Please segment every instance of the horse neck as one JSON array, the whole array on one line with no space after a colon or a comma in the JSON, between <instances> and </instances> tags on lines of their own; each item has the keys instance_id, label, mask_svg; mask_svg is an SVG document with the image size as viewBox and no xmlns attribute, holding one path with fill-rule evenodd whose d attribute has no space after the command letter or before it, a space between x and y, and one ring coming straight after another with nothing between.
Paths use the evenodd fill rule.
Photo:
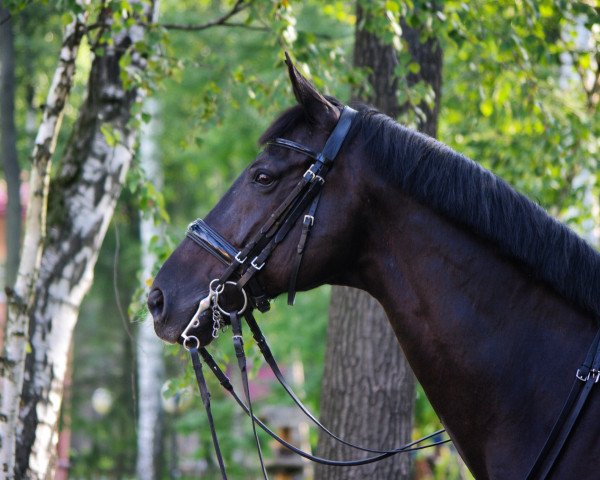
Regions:
<instances>
[{"instance_id":1,"label":"horse neck","mask_svg":"<svg viewBox=\"0 0 600 480\"><path fill-rule=\"evenodd\" d=\"M396 334L411 365L435 409L476 477L487 478L493 470L501 468L503 478L518 478L533 461L540 440L556 417L595 331L592 320L498 252L495 247L398 192L391 196L388 192L371 218L368 237L352 283L370 292L384 307ZM503 449L494 448L504 442L533 446L510 453L511 459L501 458Z\"/></svg>"}]
</instances>

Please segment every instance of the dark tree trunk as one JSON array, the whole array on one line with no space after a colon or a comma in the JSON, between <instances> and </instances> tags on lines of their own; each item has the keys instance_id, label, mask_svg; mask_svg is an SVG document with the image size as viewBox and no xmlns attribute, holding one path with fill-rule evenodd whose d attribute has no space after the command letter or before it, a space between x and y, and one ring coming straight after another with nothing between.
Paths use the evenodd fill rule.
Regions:
<instances>
[{"instance_id":1,"label":"dark tree trunk","mask_svg":"<svg viewBox=\"0 0 600 480\"><path fill-rule=\"evenodd\" d=\"M12 23L10 18L0 25L0 149L7 188L8 200L6 215L6 241L5 286L13 287L18 266L21 224L20 179L20 169L17 156L16 142L17 138L14 118L15 84L14 44L12 28ZM0 21L6 19L10 13L5 9L0 7Z\"/></svg>"},{"instance_id":2,"label":"dark tree trunk","mask_svg":"<svg viewBox=\"0 0 600 480\"><path fill-rule=\"evenodd\" d=\"M420 68L419 73L407 73L407 82L409 87L423 81L432 88L435 95L434 105L430 106L423 102L418 106L425 115L419 119L418 126L419 131L433 137L437 137L439 111L441 98L443 53L439 43L436 38L432 37L427 38L422 44L419 40L420 36L420 29L409 27L404 19L401 21L403 37L406 42L413 61L419 64ZM410 105L404 105L403 109L410 108Z\"/></svg>"},{"instance_id":3,"label":"dark tree trunk","mask_svg":"<svg viewBox=\"0 0 600 480\"><path fill-rule=\"evenodd\" d=\"M415 381L414 376L401 350L385 314L378 302L364 292L344 287L334 287L331 301L321 405L321 415L324 423L344 438L358 444L375 448L392 448L411 441ZM357 89L354 99L369 103L395 119L411 105L399 105L397 94L398 80L396 69L399 60L393 46L382 43L375 33L368 31L368 14L358 5L354 57L354 66L370 68L369 89ZM408 27L403 20L403 39L408 45L413 60L421 66L419 73L406 76L409 86L423 80L431 85L436 95L434 108L424 105L417 106L425 113L419 124L420 129L431 136L436 135L441 83L442 53L437 41L432 38L419 44L419 30ZM410 456L398 455L378 463L359 467L346 468L316 466L315 479L408 479L410 474ZM319 455L334 458L358 458L360 453L337 443L327 436L320 435L318 450Z\"/></svg>"},{"instance_id":4,"label":"dark tree trunk","mask_svg":"<svg viewBox=\"0 0 600 480\"><path fill-rule=\"evenodd\" d=\"M321 412L323 423L345 439L370 448L392 448L409 441L412 429L412 419L414 399L414 377L404 357L385 314L378 302L365 292L344 287L334 287L331 302L325 366L322 389ZM315 471L315 479L407 479L410 472L409 457L400 455L374 464L357 467L326 467L318 465ZM361 458L360 452L340 445L323 434L319 439L318 451L320 456L339 459Z\"/></svg>"}]
</instances>

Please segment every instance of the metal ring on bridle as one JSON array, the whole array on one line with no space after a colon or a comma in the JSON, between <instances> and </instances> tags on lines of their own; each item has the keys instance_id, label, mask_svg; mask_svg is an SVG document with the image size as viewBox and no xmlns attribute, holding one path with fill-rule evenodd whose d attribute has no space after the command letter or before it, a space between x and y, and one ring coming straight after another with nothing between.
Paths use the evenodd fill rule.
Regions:
<instances>
[{"instance_id":1,"label":"metal ring on bridle","mask_svg":"<svg viewBox=\"0 0 600 480\"><path fill-rule=\"evenodd\" d=\"M217 277L210 282L209 286L209 290L217 295L217 296L223 292L226 285L222 283L218 283L220 281ZM217 287L213 290L213 285L216 281L217 282ZM234 283L229 281L225 283Z\"/></svg>"},{"instance_id":2,"label":"metal ring on bridle","mask_svg":"<svg viewBox=\"0 0 600 480\"><path fill-rule=\"evenodd\" d=\"M230 312L226 311L219 304L219 296L224 290L226 284L237 286L237 283L233 281L226 281L222 286L220 292L215 291L216 294L215 299L215 304L220 312L225 315L230 316ZM244 301L242 308L236 313L240 316L246 309L248 305L248 298L244 288L238 290L240 290L243 295ZM211 284L212 286L212 281Z\"/></svg>"},{"instance_id":3,"label":"metal ring on bridle","mask_svg":"<svg viewBox=\"0 0 600 480\"><path fill-rule=\"evenodd\" d=\"M189 351L194 348L198 349L199 347L200 349L200 343L199 339L195 336L186 336L182 343L183 347L187 350ZM190 345L189 346L188 341L195 341L195 347L194 345Z\"/></svg>"}]
</instances>

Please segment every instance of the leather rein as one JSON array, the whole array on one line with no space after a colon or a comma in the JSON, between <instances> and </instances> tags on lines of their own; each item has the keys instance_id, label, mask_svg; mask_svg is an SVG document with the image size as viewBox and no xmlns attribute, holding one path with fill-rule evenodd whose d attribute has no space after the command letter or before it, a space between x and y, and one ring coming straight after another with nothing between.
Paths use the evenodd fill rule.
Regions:
<instances>
[{"instance_id":1,"label":"leather rein","mask_svg":"<svg viewBox=\"0 0 600 480\"><path fill-rule=\"evenodd\" d=\"M301 153L314 161L284 200L247 244L240 251L199 218L188 226L187 236L226 266L225 270L219 278L211 281L208 293L199 303L197 310L182 333L183 345L190 353L200 393L207 415L212 438L222 478L227 479L224 461L220 449L210 405L210 394L203 374L201 358L225 389L251 419L259 459L264 480L267 476L256 426L260 427L270 436L289 450L313 462L335 466L356 466L376 462L397 454L436 446L452 441L448 439L420 445L425 441L442 434L445 430L440 430L403 446L389 450L368 448L348 442L330 431L305 406L287 383L253 314L254 308L264 313L270 309L270 299L255 276L263 267L273 251L284 239L302 215L302 229L288 286L288 304L293 305L296 292L296 281L309 235L314 224L324 180L346 137L357 112L349 107L344 107L337 124L320 153L293 141L278 137L267 144ZM366 458L350 460L334 460L317 457L294 446L276 434L254 415L249 390L241 321L243 317L263 357L286 392L301 411L324 433L341 443L357 450L374 454ZM558 418L526 479L546 479L555 464L584 406L592 387L600 380L600 330L595 338L581 367L577 370L575 382ZM213 329L212 334L215 339L226 323L223 316L228 317L232 328L232 338L243 385L245 401L239 396L228 378L192 331L200 326L200 315L212 309ZM239 297L241 305L232 309L225 307L218 301L227 288Z\"/></svg>"}]
</instances>

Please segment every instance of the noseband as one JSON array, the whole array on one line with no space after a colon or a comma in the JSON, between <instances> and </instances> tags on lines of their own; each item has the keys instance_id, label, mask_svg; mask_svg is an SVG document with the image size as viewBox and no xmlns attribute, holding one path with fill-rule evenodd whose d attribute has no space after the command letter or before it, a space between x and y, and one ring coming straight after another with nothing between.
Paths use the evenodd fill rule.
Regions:
<instances>
[{"instance_id":1,"label":"noseband","mask_svg":"<svg viewBox=\"0 0 600 480\"><path fill-rule=\"evenodd\" d=\"M227 478L210 408L210 396L202 371L201 356L222 385L250 417L264 478L267 478L256 430L256 424L288 449L312 461L326 465L349 466L371 463L399 453L408 452L446 443L450 440L437 441L425 446L418 446L424 441L441 434L443 429L399 448L387 450L370 449L353 444L338 437L325 427L301 402L284 378L252 313L255 308L264 313L270 309L270 299L255 276L265 265L272 252L284 239L302 216L302 230L292 267L288 288L288 304L293 305L296 292L296 283L306 244L315 221L315 217L325 179L349 131L356 113L353 109L345 106L334 129L320 153L293 141L281 138L272 139L268 144L297 152L310 158L314 161L285 199L247 244L240 251L200 218L190 224L186 236L226 266L222 276L211 281L207 296L201 299L195 313L182 333L183 345L190 352L201 395L207 414L222 477ZM284 389L296 404L313 423L325 433L341 443L362 451L377 454L363 459L344 461L331 460L317 457L302 451L279 437L254 416L249 391L243 342L241 320L243 315L265 360ZM213 326L212 336L216 338L224 324L223 315L229 318L233 334L233 342L242 379L246 403L238 396L229 380L205 348L201 348L199 339L191 332L200 326L200 315L212 308ZM241 294L241 303L232 308L225 308L220 302L220 298L228 286Z\"/></svg>"}]
</instances>

